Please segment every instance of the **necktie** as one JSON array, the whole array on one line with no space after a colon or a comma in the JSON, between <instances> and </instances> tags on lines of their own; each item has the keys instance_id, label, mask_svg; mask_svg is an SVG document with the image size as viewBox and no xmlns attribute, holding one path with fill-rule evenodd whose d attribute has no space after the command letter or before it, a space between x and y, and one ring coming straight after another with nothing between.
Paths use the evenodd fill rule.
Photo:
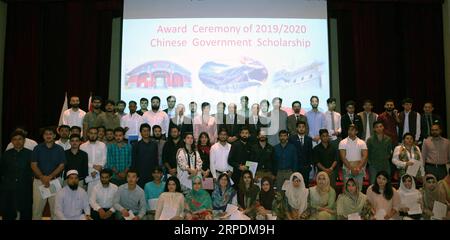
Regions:
<instances>
[{"instance_id":1,"label":"necktie","mask_svg":"<svg viewBox=\"0 0 450 240\"><path fill-rule=\"evenodd\" d=\"M303 145L303 137L301 135L300 140L302 147Z\"/></svg>"},{"instance_id":2,"label":"necktie","mask_svg":"<svg viewBox=\"0 0 450 240\"><path fill-rule=\"evenodd\" d=\"M353 116L353 114L348 115L350 116L350 119L353 124L354 117Z\"/></svg>"},{"instance_id":3,"label":"necktie","mask_svg":"<svg viewBox=\"0 0 450 240\"><path fill-rule=\"evenodd\" d=\"M296 119L297 124L299 121L299 116L297 115L295 115Z\"/></svg>"},{"instance_id":4,"label":"necktie","mask_svg":"<svg viewBox=\"0 0 450 240\"><path fill-rule=\"evenodd\" d=\"M428 132L428 136L431 135L431 126L432 122L431 115L427 115L427 120Z\"/></svg>"},{"instance_id":5,"label":"necktie","mask_svg":"<svg viewBox=\"0 0 450 240\"><path fill-rule=\"evenodd\" d=\"M335 130L335 122L334 115L334 111L331 111L331 127L334 132Z\"/></svg>"}]
</instances>

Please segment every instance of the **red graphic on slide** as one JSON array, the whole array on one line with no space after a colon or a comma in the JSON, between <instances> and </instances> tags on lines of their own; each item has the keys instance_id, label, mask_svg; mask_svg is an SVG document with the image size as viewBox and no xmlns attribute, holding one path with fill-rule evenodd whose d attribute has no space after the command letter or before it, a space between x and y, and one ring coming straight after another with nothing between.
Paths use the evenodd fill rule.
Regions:
<instances>
[{"instance_id":1,"label":"red graphic on slide","mask_svg":"<svg viewBox=\"0 0 450 240\"><path fill-rule=\"evenodd\" d=\"M130 88L145 88L156 89L179 88L192 88L191 74L188 70L175 63L168 61L160 60L162 61L151 61L143 64L126 73L125 87Z\"/></svg>"}]
</instances>

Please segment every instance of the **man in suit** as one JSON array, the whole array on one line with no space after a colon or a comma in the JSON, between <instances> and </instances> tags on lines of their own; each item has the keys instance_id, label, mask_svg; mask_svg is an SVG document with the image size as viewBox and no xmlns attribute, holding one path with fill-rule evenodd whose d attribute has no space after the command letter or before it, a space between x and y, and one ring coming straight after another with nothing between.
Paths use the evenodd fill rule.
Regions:
<instances>
[{"instance_id":1,"label":"man in suit","mask_svg":"<svg viewBox=\"0 0 450 240\"><path fill-rule=\"evenodd\" d=\"M287 124L288 130L291 135L295 135L297 132L297 123L301 121L307 122L306 123L306 132L307 136L309 133L309 129L306 116L300 113L301 111L301 105L300 101L294 101L292 104L292 108L294 112L295 113L287 117Z\"/></svg>"},{"instance_id":2,"label":"man in suit","mask_svg":"<svg viewBox=\"0 0 450 240\"><path fill-rule=\"evenodd\" d=\"M267 127L267 125L262 124L261 121L259 114L259 104L256 103L252 105L251 110L251 115L249 116L247 124L246 124L249 129L250 135L249 142L252 144L256 143L259 130L263 127Z\"/></svg>"},{"instance_id":3,"label":"man in suit","mask_svg":"<svg viewBox=\"0 0 450 240\"><path fill-rule=\"evenodd\" d=\"M341 132L342 139L345 139L348 135L348 129L351 124L353 124L359 129L363 129L362 120L360 116L356 114L355 113L355 102L351 100L347 101L345 105L347 112L346 114L342 115L341 122L342 134ZM363 139L361 133L359 132L358 131L357 136L358 138Z\"/></svg>"},{"instance_id":4,"label":"man in suit","mask_svg":"<svg viewBox=\"0 0 450 240\"><path fill-rule=\"evenodd\" d=\"M443 123L439 115L433 113L434 107L433 108L433 103L431 101L427 101L424 105L423 109L425 114L421 115L421 133L420 142L421 142L425 139L431 135L431 126L436 123L441 125L443 130L445 126L442 126Z\"/></svg>"},{"instance_id":5,"label":"man in suit","mask_svg":"<svg viewBox=\"0 0 450 240\"><path fill-rule=\"evenodd\" d=\"M172 117L169 125L169 129L170 129L175 126L177 126L180 130L181 137L185 135L183 134L189 132L191 133L193 132L193 128L192 119L184 115L185 110L185 106L182 104L178 104L176 108L176 113L174 117Z\"/></svg>"},{"instance_id":6,"label":"man in suit","mask_svg":"<svg viewBox=\"0 0 450 240\"><path fill-rule=\"evenodd\" d=\"M293 144L297 151L297 157L298 161L297 164L298 168L296 171L300 172L303 177L305 182L305 186L309 187L309 175L311 170L312 158L312 138L306 134L306 122L300 121L297 125L297 133L290 136L289 139L289 143Z\"/></svg>"},{"instance_id":7,"label":"man in suit","mask_svg":"<svg viewBox=\"0 0 450 240\"><path fill-rule=\"evenodd\" d=\"M240 130L242 126L246 123L245 117L237 114L236 109L237 109L236 104L232 103L228 105L228 113L225 120L226 127L228 134L228 141L230 144L234 142L239 139Z\"/></svg>"},{"instance_id":8,"label":"man in suit","mask_svg":"<svg viewBox=\"0 0 450 240\"><path fill-rule=\"evenodd\" d=\"M172 118L176 116L176 107L175 109L176 100L175 96L171 95L172 96L168 96L166 99L168 107L169 108L167 108L163 110L169 117L170 118Z\"/></svg>"},{"instance_id":9,"label":"man in suit","mask_svg":"<svg viewBox=\"0 0 450 240\"><path fill-rule=\"evenodd\" d=\"M379 115L373 112L372 113L373 105L373 104L371 100L365 100L363 104L363 107L364 111L358 113L362 120L362 124L363 128L361 130L361 136L363 137L362 140L366 141L372 136L373 132L373 123L377 120L378 116Z\"/></svg>"},{"instance_id":10,"label":"man in suit","mask_svg":"<svg viewBox=\"0 0 450 240\"><path fill-rule=\"evenodd\" d=\"M212 115L215 119L217 126L218 132L219 134L222 128L226 128L226 116L225 111L226 105L224 102L221 102L217 103L217 113L216 113Z\"/></svg>"}]
</instances>

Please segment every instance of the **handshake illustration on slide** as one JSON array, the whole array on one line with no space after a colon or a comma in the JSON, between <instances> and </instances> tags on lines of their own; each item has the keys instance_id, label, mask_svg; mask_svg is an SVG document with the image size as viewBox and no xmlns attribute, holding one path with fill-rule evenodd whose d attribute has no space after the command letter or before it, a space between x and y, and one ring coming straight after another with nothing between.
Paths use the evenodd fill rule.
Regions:
<instances>
[{"instance_id":1,"label":"handshake illustration on slide","mask_svg":"<svg viewBox=\"0 0 450 240\"><path fill-rule=\"evenodd\" d=\"M239 92L250 87L263 85L267 81L269 73L266 67L260 62L249 57L243 57L234 62L230 61L219 62L215 61L209 61L205 63L200 67L198 75L200 81L208 88L224 92ZM192 88L191 72L178 64L170 61L150 61L141 65L126 73L125 88L165 89L172 88ZM274 73L271 83L273 87L280 88L288 87L293 85L300 85L303 87L322 88L322 81L323 63L319 62L313 62L311 64L299 67L293 70L282 69Z\"/></svg>"}]
</instances>

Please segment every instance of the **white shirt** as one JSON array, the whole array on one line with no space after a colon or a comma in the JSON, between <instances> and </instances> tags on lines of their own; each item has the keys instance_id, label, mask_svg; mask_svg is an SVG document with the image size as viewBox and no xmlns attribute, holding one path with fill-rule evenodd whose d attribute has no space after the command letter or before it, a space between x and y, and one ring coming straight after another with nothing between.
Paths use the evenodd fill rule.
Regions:
<instances>
[{"instance_id":1,"label":"white shirt","mask_svg":"<svg viewBox=\"0 0 450 240\"><path fill-rule=\"evenodd\" d=\"M233 167L228 164L228 156L232 145L227 142L224 146L219 142L218 142L213 145L212 146L210 150L210 165L211 175L212 173L214 179L218 177L216 171L224 172L229 171L233 171Z\"/></svg>"},{"instance_id":2,"label":"white shirt","mask_svg":"<svg viewBox=\"0 0 450 240\"><path fill-rule=\"evenodd\" d=\"M115 212L115 210L113 207L113 200L114 196L118 189L118 188L115 184L111 183L108 184L110 185L106 188L100 183L95 186L92 191L89 198L89 202L92 208L96 211L97 211L101 208L108 208L111 212Z\"/></svg>"},{"instance_id":3,"label":"white shirt","mask_svg":"<svg viewBox=\"0 0 450 240\"><path fill-rule=\"evenodd\" d=\"M350 139L352 138L347 137L339 143L339 150L346 150L346 159L350 162L362 160L362 150L367 150L367 147L365 142L357 137L356 138L355 140Z\"/></svg>"},{"instance_id":4,"label":"white shirt","mask_svg":"<svg viewBox=\"0 0 450 240\"><path fill-rule=\"evenodd\" d=\"M55 141L55 145L56 144L62 147L63 147L64 151L71 149L70 141L68 139L64 144L61 140L60 138L59 140Z\"/></svg>"},{"instance_id":5,"label":"white shirt","mask_svg":"<svg viewBox=\"0 0 450 240\"><path fill-rule=\"evenodd\" d=\"M28 149L32 151L33 151L35 147L36 146L38 145L37 142L31 139L27 138L25 138L24 148ZM6 150L4 151L11 149L15 148L14 147L11 141L7 146Z\"/></svg>"},{"instance_id":6,"label":"white shirt","mask_svg":"<svg viewBox=\"0 0 450 240\"><path fill-rule=\"evenodd\" d=\"M81 128L83 128L83 119L86 113L86 112L80 109L77 110L79 111L73 111L72 108L71 108L63 112L63 124L71 127L73 126L77 126Z\"/></svg>"},{"instance_id":7,"label":"white shirt","mask_svg":"<svg viewBox=\"0 0 450 240\"><path fill-rule=\"evenodd\" d=\"M366 117L366 127L365 131L366 135L365 137L365 141L367 141L367 139L371 136L370 127L370 123L369 114L371 113L367 112L364 112L364 113ZM374 120L376 121L376 116Z\"/></svg>"},{"instance_id":8,"label":"white shirt","mask_svg":"<svg viewBox=\"0 0 450 240\"><path fill-rule=\"evenodd\" d=\"M126 132L125 134L125 138L128 139L130 135L131 136L139 136L140 134L140 127L144 122L143 117L136 113L133 114L127 114L122 117L120 121L120 124L122 128L128 127L129 128Z\"/></svg>"},{"instance_id":9,"label":"white shirt","mask_svg":"<svg viewBox=\"0 0 450 240\"><path fill-rule=\"evenodd\" d=\"M151 110L146 112L145 112L142 117L144 122L149 124L152 128L155 125L159 125L162 129L162 134L168 135L169 127L170 120L167 114L163 111L157 111L156 113Z\"/></svg>"},{"instance_id":10,"label":"white shirt","mask_svg":"<svg viewBox=\"0 0 450 240\"><path fill-rule=\"evenodd\" d=\"M88 154L88 160L89 174L97 170L93 169L93 165L99 165L104 166L106 162L106 155L107 151L106 146L103 142L97 141L95 143L91 143L89 140L88 142L84 143L80 146L80 149L84 151Z\"/></svg>"},{"instance_id":11,"label":"white shirt","mask_svg":"<svg viewBox=\"0 0 450 240\"><path fill-rule=\"evenodd\" d=\"M420 171L422 176L424 176L425 175L424 164L423 158L420 150L419 147L415 146L414 147L417 154L419 158L418 160L415 159L413 153L412 155L413 151L411 148L411 152L407 151L405 146L402 144L395 147L392 159L392 163L399 169L405 169L407 161L403 161L399 159L399 156L403 149L404 150L405 150L408 157L408 162L411 161L409 162L419 161L421 164L419 171Z\"/></svg>"},{"instance_id":12,"label":"white shirt","mask_svg":"<svg viewBox=\"0 0 450 240\"><path fill-rule=\"evenodd\" d=\"M169 118L173 118L176 114L176 108L175 107L171 110L168 109L168 113L167 114Z\"/></svg>"},{"instance_id":13,"label":"white shirt","mask_svg":"<svg viewBox=\"0 0 450 240\"><path fill-rule=\"evenodd\" d=\"M415 141L418 141L420 137L421 130L421 126L420 124L421 118L419 113L415 113L417 114L416 123L416 133L411 133L409 129L410 129L409 124L409 115L411 112L411 111L409 112L404 112L405 116L404 122L403 133L404 134L409 132L410 133L415 135ZM399 137L404 137L402 136L401 136Z\"/></svg>"},{"instance_id":14,"label":"white shirt","mask_svg":"<svg viewBox=\"0 0 450 240\"><path fill-rule=\"evenodd\" d=\"M341 129L341 116L339 112L333 111L334 119L334 130L332 127L332 120L331 111L327 111L326 113L325 111L325 128L328 130L329 134L331 140L336 140L338 136L334 136L331 134L335 133L340 134L342 130Z\"/></svg>"}]
</instances>

